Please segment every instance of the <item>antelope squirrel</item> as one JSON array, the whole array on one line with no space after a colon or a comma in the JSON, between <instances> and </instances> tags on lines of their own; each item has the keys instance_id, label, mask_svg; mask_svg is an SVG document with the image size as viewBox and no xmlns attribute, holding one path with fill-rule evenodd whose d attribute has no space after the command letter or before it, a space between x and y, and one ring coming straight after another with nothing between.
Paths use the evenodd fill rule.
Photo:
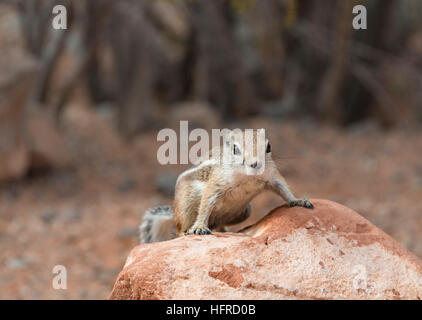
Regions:
<instances>
[{"instance_id":1,"label":"antelope squirrel","mask_svg":"<svg viewBox=\"0 0 422 320\"><path fill-rule=\"evenodd\" d=\"M176 183L173 206L158 206L146 211L140 226L140 243L148 243L169 240L181 235L194 234L210 234L211 230L224 231L225 226L237 224L247 219L251 212L251 200L264 190L271 190L283 198L290 207L299 206L312 209L313 205L309 200L296 198L290 190L285 180L279 172L272 158L271 144L265 138L265 166L259 159L255 150L249 150L241 144L245 139L244 131L238 131L232 130L222 138L224 147L222 152L211 150L211 157L198 165L180 174ZM228 156L231 161L220 161L222 155ZM253 139L256 146L257 136L254 131ZM252 174L260 169L260 174Z\"/></svg>"}]
</instances>

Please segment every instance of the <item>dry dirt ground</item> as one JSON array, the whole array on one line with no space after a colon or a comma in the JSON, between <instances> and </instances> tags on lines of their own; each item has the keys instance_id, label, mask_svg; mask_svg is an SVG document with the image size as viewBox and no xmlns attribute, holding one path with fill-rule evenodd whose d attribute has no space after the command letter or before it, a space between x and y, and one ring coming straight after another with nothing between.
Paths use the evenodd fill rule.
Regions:
<instances>
[{"instance_id":1,"label":"dry dirt ground","mask_svg":"<svg viewBox=\"0 0 422 320\"><path fill-rule=\"evenodd\" d=\"M157 141L155 132L142 135L130 143L124 143L117 138L105 119L83 109L74 108L67 113L64 129L69 146L74 156L74 168L57 172L33 172L23 181L5 184L0 187L0 299L103 299L107 298L129 252L137 243L137 228L144 209L154 205L171 203L171 196L167 196L157 190L157 185L171 185L172 180L165 177L177 174L185 168L181 166L160 166L156 159ZM334 200L356 210L422 258L422 131L418 129L403 129L385 132L368 123L344 130L319 126L304 122L281 122L265 119L255 119L244 126L266 128L272 142L273 153L282 172L297 195ZM265 194L254 201L254 215L249 224L283 201L270 194ZM54 265L64 265L67 270L67 290L55 290L52 286Z\"/></svg>"}]
</instances>

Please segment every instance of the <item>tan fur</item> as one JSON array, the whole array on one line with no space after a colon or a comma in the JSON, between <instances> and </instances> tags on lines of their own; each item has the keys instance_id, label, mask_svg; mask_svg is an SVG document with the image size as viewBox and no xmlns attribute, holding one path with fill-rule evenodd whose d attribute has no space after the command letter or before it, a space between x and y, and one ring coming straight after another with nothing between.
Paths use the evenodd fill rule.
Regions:
<instances>
[{"instance_id":1,"label":"tan fur","mask_svg":"<svg viewBox=\"0 0 422 320\"><path fill-rule=\"evenodd\" d=\"M141 234L140 238L143 243L168 240L177 236L188 234L208 234L213 230L224 231L224 227L242 222L249 217L251 210L250 201L264 190L271 190L280 196L291 206L301 206L312 209L312 205L307 199L298 199L293 195L284 179L279 172L271 156L271 152L265 154L265 169L262 173L250 175L246 172L253 172L263 165L258 157L257 147L252 150L241 144L245 137L244 131L229 131L223 140L225 148L211 150L211 159L204 160L197 166L182 173L176 182L175 195L173 206L161 206L148 210L144 216L144 221L140 227ZM255 131L253 137L253 145L257 146L257 136ZM267 139L262 147L264 153L269 143ZM236 143L239 152L235 156L233 147ZM229 159L237 161L225 161Z\"/></svg>"},{"instance_id":2,"label":"tan fur","mask_svg":"<svg viewBox=\"0 0 422 320\"><path fill-rule=\"evenodd\" d=\"M215 160L224 153L212 153L214 158L205 161L193 169L189 170L181 175L178 180L176 186L174 205L174 220L179 235L194 233L199 234L210 233L209 228L221 230L226 226L243 221L248 217L250 210L249 204L252 199L265 189L273 191L284 198L291 205L301 205L307 207L313 207L307 199L296 199L290 191L284 179L280 174L273 161L270 153L265 154L265 169L263 173L258 175L247 175L244 169L256 161L257 151L256 147L249 155L244 147L239 145L241 153L239 163L231 163L219 162ZM233 144L243 141L244 137L243 131L230 134L226 141L231 146L227 149L231 152ZM255 147L257 144L256 131L253 137Z\"/></svg>"}]
</instances>

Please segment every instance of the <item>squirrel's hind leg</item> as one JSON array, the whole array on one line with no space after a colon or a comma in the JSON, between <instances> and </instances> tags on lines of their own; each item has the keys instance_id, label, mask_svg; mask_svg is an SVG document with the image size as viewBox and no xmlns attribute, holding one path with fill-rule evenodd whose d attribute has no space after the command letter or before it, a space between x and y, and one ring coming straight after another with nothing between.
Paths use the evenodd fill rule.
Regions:
<instances>
[{"instance_id":1,"label":"squirrel's hind leg","mask_svg":"<svg viewBox=\"0 0 422 320\"><path fill-rule=\"evenodd\" d=\"M225 225L227 226L234 225L240 223L244 221L250 217L252 211L252 207L250 203L241 211L241 212L233 216L227 221L225 221Z\"/></svg>"}]
</instances>

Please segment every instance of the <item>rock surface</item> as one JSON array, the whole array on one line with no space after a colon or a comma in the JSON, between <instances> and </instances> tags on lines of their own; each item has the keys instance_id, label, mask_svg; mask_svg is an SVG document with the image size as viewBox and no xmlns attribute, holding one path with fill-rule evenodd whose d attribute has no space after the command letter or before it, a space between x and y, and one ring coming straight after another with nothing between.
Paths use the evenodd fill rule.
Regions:
<instances>
[{"instance_id":1,"label":"rock surface","mask_svg":"<svg viewBox=\"0 0 422 320\"><path fill-rule=\"evenodd\" d=\"M226 233L216 233L204 236L191 235L160 243L141 245L133 249L115 283L110 299L422 299L422 261L404 248L389 236L351 209L330 201L313 199L315 209L311 211L297 207L293 208L281 207L274 210L258 223L238 234Z\"/></svg>"}]
</instances>

